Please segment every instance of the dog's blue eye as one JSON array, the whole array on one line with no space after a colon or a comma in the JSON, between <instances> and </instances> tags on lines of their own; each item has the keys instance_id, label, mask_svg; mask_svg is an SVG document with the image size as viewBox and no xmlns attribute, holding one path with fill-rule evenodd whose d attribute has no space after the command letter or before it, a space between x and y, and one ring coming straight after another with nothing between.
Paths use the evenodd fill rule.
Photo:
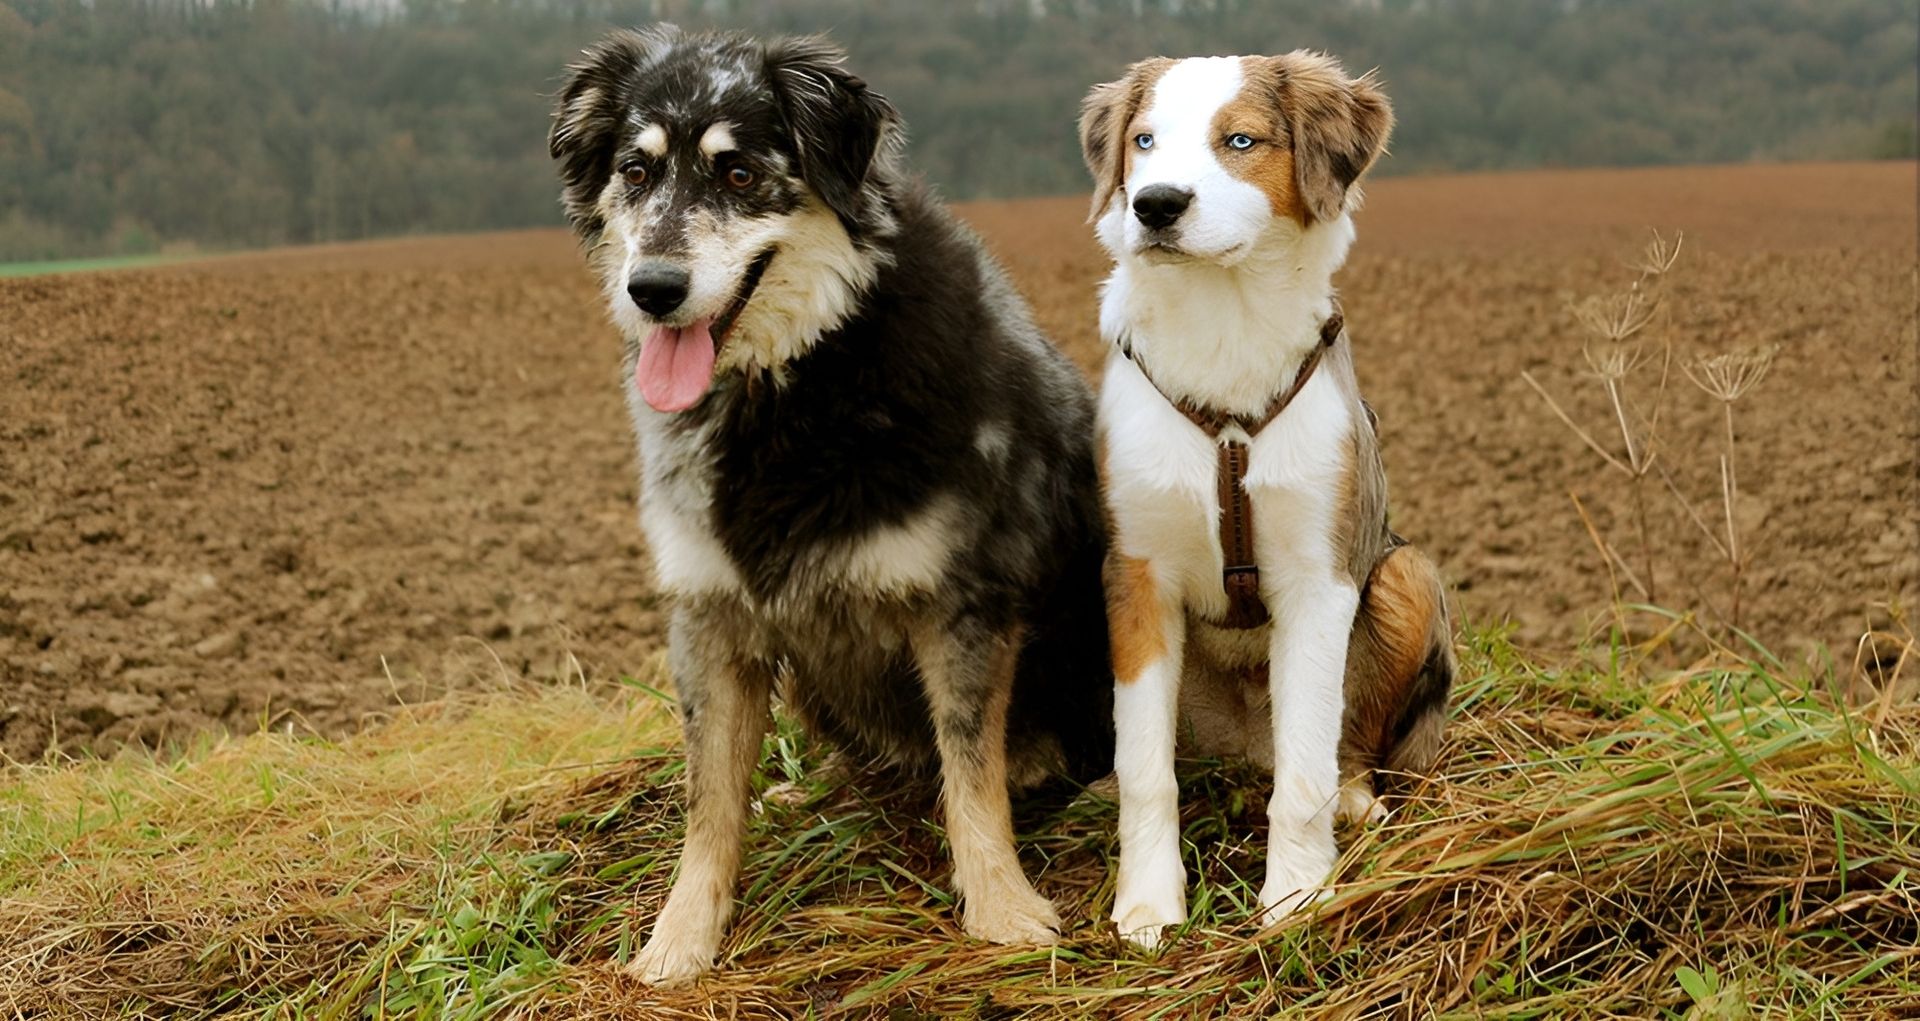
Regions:
<instances>
[{"instance_id":1,"label":"dog's blue eye","mask_svg":"<svg viewBox=\"0 0 1920 1021\"><path fill-rule=\"evenodd\" d=\"M1240 133L1236 133L1229 136L1226 143L1232 148L1238 150L1243 150L1250 149L1254 144L1254 139L1245 134Z\"/></svg>"},{"instance_id":2,"label":"dog's blue eye","mask_svg":"<svg viewBox=\"0 0 1920 1021\"><path fill-rule=\"evenodd\" d=\"M1146 150L1151 149L1154 143L1154 136L1145 132L1136 136L1134 140L1137 147L1142 150Z\"/></svg>"}]
</instances>

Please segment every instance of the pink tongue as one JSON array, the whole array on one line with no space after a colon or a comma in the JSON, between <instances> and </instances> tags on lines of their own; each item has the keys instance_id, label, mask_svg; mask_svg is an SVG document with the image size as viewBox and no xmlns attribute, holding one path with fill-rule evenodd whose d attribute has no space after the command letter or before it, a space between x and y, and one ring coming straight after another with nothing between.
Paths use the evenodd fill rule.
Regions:
<instances>
[{"instance_id":1,"label":"pink tongue","mask_svg":"<svg viewBox=\"0 0 1920 1021\"><path fill-rule=\"evenodd\" d=\"M711 319L702 319L684 328L658 327L643 344L636 368L636 382L641 394L650 406L661 412L678 412L688 409L698 402L710 386L715 362L715 349L711 333Z\"/></svg>"}]
</instances>

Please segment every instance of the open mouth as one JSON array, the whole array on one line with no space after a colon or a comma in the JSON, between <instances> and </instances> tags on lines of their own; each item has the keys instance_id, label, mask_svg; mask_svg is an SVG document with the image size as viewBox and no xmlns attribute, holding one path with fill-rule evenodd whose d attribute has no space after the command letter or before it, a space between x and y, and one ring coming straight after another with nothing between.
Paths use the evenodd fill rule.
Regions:
<instances>
[{"instance_id":1,"label":"open mouth","mask_svg":"<svg viewBox=\"0 0 1920 1021\"><path fill-rule=\"evenodd\" d=\"M776 253L776 248L769 247L757 255L742 278L736 297L722 314L714 319L711 328L717 350L723 344L762 280Z\"/></svg>"},{"instance_id":2,"label":"open mouth","mask_svg":"<svg viewBox=\"0 0 1920 1021\"><path fill-rule=\"evenodd\" d=\"M642 344L635 366L635 384L641 396L654 410L670 413L684 411L698 404L711 388L717 356L757 288L777 251L770 247L756 256L742 277L736 296L719 316L696 320L682 327L660 324Z\"/></svg>"}]
</instances>

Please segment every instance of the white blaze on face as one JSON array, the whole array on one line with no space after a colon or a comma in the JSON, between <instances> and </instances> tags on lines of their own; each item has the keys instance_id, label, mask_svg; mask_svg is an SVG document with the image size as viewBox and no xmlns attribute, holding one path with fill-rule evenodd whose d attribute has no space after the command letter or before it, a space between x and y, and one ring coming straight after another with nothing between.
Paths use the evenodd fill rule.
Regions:
<instances>
[{"instance_id":1,"label":"white blaze on face","mask_svg":"<svg viewBox=\"0 0 1920 1021\"><path fill-rule=\"evenodd\" d=\"M638 265L648 257L640 243L651 223L663 215L667 205L665 191L656 191L637 204L627 201L627 187L617 174L602 191L596 207L604 222L600 243L589 254L589 260L600 275L611 321L627 336L637 339L648 335L656 324L635 305L627 291L629 281Z\"/></svg>"},{"instance_id":2,"label":"white blaze on face","mask_svg":"<svg viewBox=\"0 0 1920 1021\"><path fill-rule=\"evenodd\" d=\"M1240 97L1246 84L1240 57L1182 59L1162 75L1123 136L1123 158L1129 160L1124 200L1113 204L1099 226L1105 242L1118 251L1137 252L1146 241L1146 230L1131 210L1131 199L1146 188L1162 184L1192 191L1192 203L1178 223L1174 241L1185 253L1230 261L1248 251L1272 219L1269 197L1257 186L1231 174L1218 158L1221 139L1213 138L1219 111ZM1142 133L1153 136L1151 147L1142 150L1136 141Z\"/></svg>"}]
</instances>

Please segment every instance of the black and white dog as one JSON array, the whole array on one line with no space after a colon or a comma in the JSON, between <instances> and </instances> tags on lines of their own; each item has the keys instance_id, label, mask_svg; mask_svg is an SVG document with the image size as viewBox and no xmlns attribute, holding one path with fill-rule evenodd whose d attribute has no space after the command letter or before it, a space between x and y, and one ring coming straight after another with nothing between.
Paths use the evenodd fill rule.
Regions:
<instances>
[{"instance_id":1,"label":"black and white dog","mask_svg":"<svg viewBox=\"0 0 1920 1021\"><path fill-rule=\"evenodd\" d=\"M897 111L842 66L843 53L818 38L763 40L661 29L613 34L572 67L550 127L567 213L588 250L627 348L629 399L642 462L641 518L662 587L674 600L669 657L685 720L690 820L678 878L631 972L652 983L687 979L711 966L730 913L750 793L777 676L785 700L809 726L878 761L939 772L966 932L999 943L1052 943L1059 916L1023 875L1013 847L1008 792L1062 769L1097 777L1112 764L1111 687L1101 582L1105 530L1094 461L1094 407L1087 384L1035 328L1025 305L973 237L902 171Z\"/></svg>"}]
</instances>

